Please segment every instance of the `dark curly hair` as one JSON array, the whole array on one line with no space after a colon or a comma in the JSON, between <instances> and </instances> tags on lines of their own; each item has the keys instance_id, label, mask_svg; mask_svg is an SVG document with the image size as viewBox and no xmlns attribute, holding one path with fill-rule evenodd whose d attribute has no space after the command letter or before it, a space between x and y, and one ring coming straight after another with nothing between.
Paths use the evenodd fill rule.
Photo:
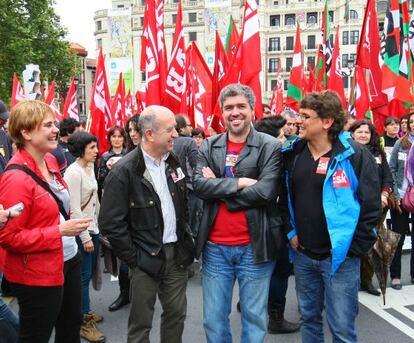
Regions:
<instances>
[{"instance_id":1,"label":"dark curly hair","mask_svg":"<svg viewBox=\"0 0 414 343\"><path fill-rule=\"evenodd\" d=\"M80 122L76 120L73 118L66 118L62 120L59 125L59 133L61 137L64 137L70 135L68 134L73 134L76 128L81 126Z\"/></svg>"},{"instance_id":2,"label":"dark curly hair","mask_svg":"<svg viewBox=\"0 0 414 343\"><path fill-rule=\"evenodd\" d=\"M334 119L334 121L328 132L329 139L332 141L336 140L339 134L343 129L346 120L344 111L342 107L342 102L338 95L332 91L328 90L321 92L314 92L306 94L300 103L300 108L305 109L310 109L316 112L319 118L324 119L330 118Z\"/></svg>"},{"instance_id":3,"label":"dark curly hair","mask_svg":"<svg viewBox=\"0 0 414 343\"><path fill-rule=\"evenodd\" d=\"M98 141L97 137L85 131L75 132L68 140L68 142L67 146L69 151L73 156L78 157L83 157L84 155L86 146L92 142L96 142L98 145Z\"/></svg>"},{"instance_id":4,"label":"dark curly hair","mask_svg":"<svg viewBox=\"0 0 414 343\"><path fill-rule=\"evenodd\" d=\"M384 151L381 145L380 138L377 132L375 127L370 120L362 119L356 121L350 126L349 131L352 134L359 128L364 125L367 125L369 129L371 136L368 146L369 149L374 156L376 156L380 155L382 159L386 159L386 156Z\"/></svg>"},{"instance_id":5,"label":"dark curly hair","mask_svg":"<svg viewBox=\"0 0 414 343\"><path fill-rule=\"evenodd\" d=\"M268 117L265 117L259 120L255 121L254 126L254 127L257 131L265 133L270 135L276 138L279 137L280 133L281 130L286 123L286 119L281 116L272 116Z\"/></svg>"}]
</instances>

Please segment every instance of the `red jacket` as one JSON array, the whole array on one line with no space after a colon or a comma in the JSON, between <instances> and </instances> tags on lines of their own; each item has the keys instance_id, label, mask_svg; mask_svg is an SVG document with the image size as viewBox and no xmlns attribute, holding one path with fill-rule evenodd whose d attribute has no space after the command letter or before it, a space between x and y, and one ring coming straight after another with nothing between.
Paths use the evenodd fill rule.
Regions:
<instances>
[{"instance_id":1,"label":"red jacket","mask_svg":"<svg viewBox=\"0 0 414 343\"><path fill-rule=\"evenodd\" d=\"M20 202L24 203L24 208L20 216L10 221L0 232L0 246L6 250L4 274L8 281L25 285L42 286L62 286L64 281L63 272L63 247L59 227L60 216L58 206L55 200L46 190L36 183L30 175L20 170L9 170L2 175L0 181L0 202L6 209ZM46 181L31 155L23 149L17 152L9 162L9 164L19 164L24 165L33 171L41 178ZM45 159L48 168L51 173L55 174L61 184L66 185L61 177L56 159L50 154L46 154Z\"/></svg>"}]
</instances>

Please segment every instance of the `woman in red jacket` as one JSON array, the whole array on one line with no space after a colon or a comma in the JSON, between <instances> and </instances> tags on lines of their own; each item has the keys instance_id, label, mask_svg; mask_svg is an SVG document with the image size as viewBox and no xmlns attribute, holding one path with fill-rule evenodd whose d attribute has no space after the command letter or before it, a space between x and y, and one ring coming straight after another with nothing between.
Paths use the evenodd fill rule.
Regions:
<instances>
[{"instance_id":1,"label":"woman in red jacket","mask_svg":"<svg viewBox=\"0 0 414 343\"><path fill-rule=\"evenodd\" d=\"M73 286L81 276L71 275L70 271L76 263L77 250L73 250L72 240L89 226L90 219L68 219L69 207L69 195L65 184L60 174L56 160L49 152L57 147L59 131L56 126L53 112L49 106L39 101L25 101L14 107L9 118L9 134L16 144L18 151L9 162L8 167L18 165L26 170L12 169L6 170L0 179L0 201L6 209L21 202L23 209L20 216L8 222L0 232L0 245L6 252L4 274L12 286L12 290L18 301L20 326L19 343L48 343L53 327L56 326L56 342L79 342L79 330L73 334L73 327L80 325L81 315L71 306L76 300L69 298L78 292ZM42 182L49 186L49 190L41 186ZM58 199L61 205L59 209ZM41 179L36 181L36 177Z\"/></svg>"}]
</instances>

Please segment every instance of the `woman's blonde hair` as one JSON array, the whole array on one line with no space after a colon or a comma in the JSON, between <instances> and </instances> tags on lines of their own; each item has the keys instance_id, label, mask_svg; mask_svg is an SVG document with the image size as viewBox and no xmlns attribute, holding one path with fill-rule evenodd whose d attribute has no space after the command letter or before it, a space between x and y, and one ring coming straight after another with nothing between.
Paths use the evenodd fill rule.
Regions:
<instances>
[{"instance_id":1,"label":"woman's blonde hair","mask_svg":"<svg viewBox=\"0 0 414 343\"><path fill-rule=\"evenodd\" d=\"M43 102L36 100L29 100L21 102L14 107L11 111L9 118L8 129L9 134L15 143L18 149L23 148L25 144L25 140L22 135L21 131L26 130L30 131L40 126L44 119L50 116L54 118L54 113L50 106Z\"/></svg>"}]
</instances>

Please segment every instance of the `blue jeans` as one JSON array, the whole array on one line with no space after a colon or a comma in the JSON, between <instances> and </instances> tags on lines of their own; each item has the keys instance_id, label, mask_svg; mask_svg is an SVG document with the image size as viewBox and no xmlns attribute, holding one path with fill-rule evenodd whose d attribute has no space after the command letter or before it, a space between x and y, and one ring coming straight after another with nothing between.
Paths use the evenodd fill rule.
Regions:
<instances>
[{"instance_id":1,"label":"blue jeans","mask_svg":"<svg viewBox=\"0 0 414 343\"><path fill-rule=\"evenodd\" d=\"M296 281L296 290L302 318L301 335L302 333L302 341L308 343L315 343L324 342L322 311L326 306L326 314L329 327L333 337L333 343L357 343L357 336L355 323L358 312L358 292L360 280L360 257L347 257L335 275L331 278L331 259L319 260L312 259L300 252L295 252L294 265L294 269Z\"/></svg>"},{"instance_id":2,"label":"blue jeans","mask_svg":"<svg viewBox=\"0 0 414 343\"><path fill-rule=\"evenodd\" d=\"M207 242L203 252L203 276L202 280L203 292L203 301L204 327L208 343L232 343L232 337L230 328L229 315L231 311L232 298L234 283L237 278L239 284L242 326L241 343L259 343L263 342L267 332L267 307L270 279L274 266L274 262L255 264L253 251L250 245L246 246L225 246Z\"/></svg>"},{"instance_id":3,"label":"blue jeans","mask_svg":"<svg viewBox=\"0 0 414 343\"><path fill-rule=\"evenodd\" d=\"M90 234L94 247L94 251L91 253L84 252L83 245L80 240L81 239L76 240L78 241L79 250L81 251L82 257L81 282L82 282L82 314L85 314L91 311L90 307L90 303L89 286L97 261L98 255L99 235L94 234Z\"/></svg>"},{"instance_id":4,"label":"blue jeans","mask_svg":"<svg viewBox=\"0 0 414 343\"><path fill-rule=\"evenodd\" d=\"M18 318L12 311L4 301L0 297L0 343L13 343L17 342L18 336L19 322ZM0 284L2 277L2 273L0 273Z\"/></svg>"}]
</instances>

